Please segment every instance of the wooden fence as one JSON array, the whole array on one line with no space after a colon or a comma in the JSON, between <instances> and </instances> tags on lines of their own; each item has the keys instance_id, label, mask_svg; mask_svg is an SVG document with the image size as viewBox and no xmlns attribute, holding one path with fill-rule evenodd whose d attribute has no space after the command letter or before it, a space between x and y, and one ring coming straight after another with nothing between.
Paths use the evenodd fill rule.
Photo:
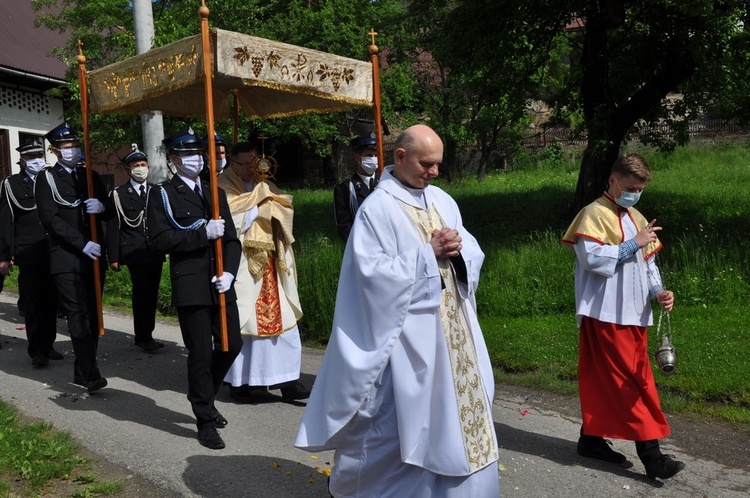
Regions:
<instances>
[{"instance_id":1,"label":"wooden fence","mask_svg":"<svg viewBox=\"0 0 750 498\"><path fill-rule=\"evenodd\" d=\"M742 124L739 120L733 119L727 120L704 117L690 123L688 131L690 139L713 139L725 137L740 137L750 135L750 127ZM577 132L568 128L549 128L523 138L521 142L524 147L533 149L546 147L556 144L567 146L576 145L587 145L587 135L585 131ZM646 135L655 135L667 140L674 139L674 132L666 125L654 125L636 130L628 136L628 140L637 140Z\"/></svg>"}]
</instances>

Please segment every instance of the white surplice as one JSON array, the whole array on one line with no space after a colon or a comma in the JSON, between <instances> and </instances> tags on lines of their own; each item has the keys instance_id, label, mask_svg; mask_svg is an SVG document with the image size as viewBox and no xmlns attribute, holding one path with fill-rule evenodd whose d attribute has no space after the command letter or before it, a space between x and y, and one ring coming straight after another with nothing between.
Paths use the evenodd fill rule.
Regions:
<instances>
[{"instance_id":1,"label":"white surplice","mask_svg":"<svg viewBox=\"0 0 750 498\"><path fill-rule=\"evenodd\" d=\"M654 287L661 287L661 276L653 256L644 261L643 251L638 250L634 256L618 264L618 246L599 243L583 237L578 237L574 246L577 257L575 272L576 310L576 317L579 327L583 316L591 317L601 321L623 325L649 326L653 324L650 290ZM620 223L626 240L633 239L639 230L624 210L620 215Z\"/></svg>"},{"instance_id":2,"label":"white surplice","mask_svg":"<svg viewBox=\"0 0 750 498\"><path fill-rule=\"evenodd\" d=\"M276 336L259 336L258 331L256 302L260 294L262 281L253 277L248 268L246 252L242 252L238 273L235 277L234 283L243 341L243 347L223 380L236 388L243 385L258 386L269 386L299 379L301 367L301 340L295 316L302 314L299 310L296 283L296 264L291 246L286 246L283 256L290 275L281 273L278 277L278 292L282 312L284 333ZM232 216L240 240L259 214L255 207L247 212L233 212ZM234 174L228 169L220 178L220 186L226 190L228 200L234 199L238 194L224 182ZM244 184L249 193L252 189L252 184Z\"/></svg>"},{"instance_id":3,"label":"white surplice","mask_svg":"<svg viewBox=\"0 0 750 498\"><path fill-rule=\"evenodd\" d=\"M310 451L335 448L338 456L351 450L343 447L353 442L349 436L375 399L385 398L386 409L392 402L392 439L398 441L396 458L408 468L456 478L447 488L473 474L482 475L491 492L475 496L497 495L497 444L490 412L487 445L479 450L483 457L478 464L467 455L466 423L461 419L467 408L456 393L450 349L461 348L462 358L468 358L484 398L480 402L490 411L495 389L491 366L476 314L475 292L484 255L474 237L465 230L456 202L438 187L428 186L419 200L391 175L389 168L384 171L377 188L359 208L345 252L340 275L331 337L294 445ZM412 212L427 207L438 214L445 226L459 230L463 246L461 253L467 272L467 283L458 283L455 303L462 314L468 337L467 344L459 346L446 343L440 309L443 298L441 269L430 244L416 228ZM377 473L386 465L384 460L370 469ZM380 389L392 389L392 396L381 394ZM337 489L334 472L331 483L333 492ZM403 474L393 479L409 479Z\"/></svg>"}]
</instances>

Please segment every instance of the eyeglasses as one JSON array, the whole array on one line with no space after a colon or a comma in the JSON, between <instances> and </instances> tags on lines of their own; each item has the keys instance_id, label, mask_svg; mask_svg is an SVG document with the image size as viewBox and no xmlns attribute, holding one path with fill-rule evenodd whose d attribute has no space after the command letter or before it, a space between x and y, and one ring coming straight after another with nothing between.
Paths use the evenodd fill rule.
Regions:
<instances>
[{"instance_id":1,"label":"eyeglasses","mask_svg":"<svg viewBox=\"0 0 750 498\"><path fill-rule=\"evenodd\" d=\"M232 162L246 168L252 168L254 163L254 160L249 162L242 163L235 160L231 160L231 162Z\"/></svg>"}]
</instances>

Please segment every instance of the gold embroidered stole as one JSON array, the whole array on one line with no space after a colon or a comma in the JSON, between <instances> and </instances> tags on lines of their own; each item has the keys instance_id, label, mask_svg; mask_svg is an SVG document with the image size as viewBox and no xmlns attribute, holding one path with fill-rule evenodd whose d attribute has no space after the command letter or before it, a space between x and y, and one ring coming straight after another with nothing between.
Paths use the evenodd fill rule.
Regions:
<instances>
[{"instance_id":1,"label":"gold embroidered stole","mask_svg":"<svg viewBox=\"0 0 750 498\"><path fill-rule=\"evenodd\" d=\"M474 344L463 307L458 304L458 291L453 272L448 259L438 259L439 271L445 285L442 294L440 309L441 320L453 377L453 386L455 393L465 453L471 472L481 469L491 462L497 460L498 454L492 428L491 408L487 400ZM434 230L444 228L444 222L432 204L428 211L403 203L403 207L409 215L414 226L424 243L429 243Z\"/></svg>"}]
</instances>

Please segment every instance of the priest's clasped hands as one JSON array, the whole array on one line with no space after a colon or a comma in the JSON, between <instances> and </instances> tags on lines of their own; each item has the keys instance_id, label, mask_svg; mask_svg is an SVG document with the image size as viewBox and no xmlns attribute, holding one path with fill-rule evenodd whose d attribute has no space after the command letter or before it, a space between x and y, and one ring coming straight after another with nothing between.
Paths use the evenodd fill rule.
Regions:
<instances>
[{"instance_id":1,"label":"priest's clasped hands","mask_svg":"<svg viewBox=\"0 0 750 498\"><path fill-rule=\"evenodd\" d=\"M434 230L430 242L433 248L435 255L439 259L454 257L458 256L462 248L461 240L462 240L457 230L445 227L439 230Z\"/></svg>"}]
</instances>

